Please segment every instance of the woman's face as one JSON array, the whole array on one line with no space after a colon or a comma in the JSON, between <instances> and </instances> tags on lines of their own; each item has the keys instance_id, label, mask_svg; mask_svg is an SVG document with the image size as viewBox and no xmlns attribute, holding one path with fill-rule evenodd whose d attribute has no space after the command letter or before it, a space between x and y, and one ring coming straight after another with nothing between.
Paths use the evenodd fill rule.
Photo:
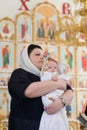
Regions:
<instances>
[{"instance_id":1,"label":"woman's face","mask_svg":"<svg viewBox=\"0 0 87 130\"><path fill-rule=\"evenodd\" d=\"M35 48L31 53L29 59L30 57L31 62L40 70L41 70L44 60L44 57L43 50L39 49L40 48Z\"/></svg>"}]
</instances>

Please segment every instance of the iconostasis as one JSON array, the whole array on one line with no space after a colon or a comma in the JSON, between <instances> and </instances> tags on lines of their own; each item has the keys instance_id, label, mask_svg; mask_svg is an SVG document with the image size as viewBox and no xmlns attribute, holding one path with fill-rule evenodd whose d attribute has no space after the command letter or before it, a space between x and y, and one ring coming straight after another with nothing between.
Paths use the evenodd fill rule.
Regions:
<instances>
[{"instance_id":1,"label":"iconostasis","mask_svg":"<svg viewBox=\"0 0 87 130\"><path fill-rule=\"evenodd\" d=\"M8 81L12 71L20 66L20 55L24 47L28 44L34 43L35 44L39 44L44 50L46 55L52 57L66 65L68 65L69 69L70 81L72 87L74 91L74 98L72 102L66 108L68 118L73 121L76 121L78 116L79 116L79 113L84 113L84 105L86 105L87 97L87 47L81 45L84 41L84 37L82 37L82 34L78 33L74 28L76 24L74 19L72 16L68 16L68 15L62 17L60 16L60 12L57 10L55 6L47 2L42 3L44 4L38 4L32 11L28 12L25 11L20 13L16 15L14 20L7 17L0 19L0 71L0 119L7 118L10 110L9 104L10 102L10 97L7 89Z\"/></svg>"}]
</instances>

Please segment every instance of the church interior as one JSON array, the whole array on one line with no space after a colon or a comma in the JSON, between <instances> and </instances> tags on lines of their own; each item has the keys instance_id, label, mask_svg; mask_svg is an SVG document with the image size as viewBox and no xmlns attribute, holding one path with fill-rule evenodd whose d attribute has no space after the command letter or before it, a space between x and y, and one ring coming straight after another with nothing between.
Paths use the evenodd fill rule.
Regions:
<instances>
[{"instance_id":1,"label":"church interior","mask_svg":"<svg viewBox=\"0 0 87 130\"><path fill-rule=\"evenodd\" d=\"M87 106L87 0L76 0L68 1L70 0L63 1L59 3L58 0L38 0L35 4L34 0L30 0L31 4L30 3L29 8L28 10L28 5L26 2L26 6L22 5L19 10L15 15L14 17L11 17L7 15L0 18L0 72L0 130L7 130L8 124L8 118L10 110L10 97L8 91L8 82L11 74L13 70L20 67L20 60L19 56L26 45L32 43L40 45L44 50L46 57L50 56L52 57L63 64L67 65L69 69L68 73L70 76L70 84L74 92L74 97L71 103L67 106L66 107L66 111L68 119L69 125L69 130L86 130L87 126L87 125L85 129L84 124L82 124L78 119L78 118L80 114L84 114ZM86 124L87 124L87 116L85 120L86 122ZM31 6L33 8L30 8L30 4Z\"/></svg>"}]
</instances>

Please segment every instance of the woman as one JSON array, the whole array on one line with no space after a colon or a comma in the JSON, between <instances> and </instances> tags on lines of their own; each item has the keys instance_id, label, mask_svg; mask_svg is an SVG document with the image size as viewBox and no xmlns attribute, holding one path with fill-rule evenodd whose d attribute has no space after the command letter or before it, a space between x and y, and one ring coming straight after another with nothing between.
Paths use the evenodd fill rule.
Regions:
<instances>
[{"instance_id":1,"label":"woman","mask_svg":"<svg viewBox=\"0 0 87 130\"><path fill-rule=\"evenodd\" d=\"M24 48L20 57L21 61L20 64L21 66L13 72L10 79L8 83L8 89L11 96L11 111L9 117L9 129L7 130L37 130L39 129L39 125L42 113L43 113L43 106L41 100L41 96L52 91L57 89L57 88L61 89L66 90L65 94L61 97L65 99L67 105L68 104L71 102L71 101L73 97L73 93L71 89L64 80L60 79L59 78L58 82L52 81L40 81L40 71L44 61L44 57L42 48L39 46L34 44L30 44L30 45ZM54 102L47 107L45 109L48 114L53 114L55 113L64 106L62 101L60 100L62 99L50 99Z\"/></svg>"}]
</instances>

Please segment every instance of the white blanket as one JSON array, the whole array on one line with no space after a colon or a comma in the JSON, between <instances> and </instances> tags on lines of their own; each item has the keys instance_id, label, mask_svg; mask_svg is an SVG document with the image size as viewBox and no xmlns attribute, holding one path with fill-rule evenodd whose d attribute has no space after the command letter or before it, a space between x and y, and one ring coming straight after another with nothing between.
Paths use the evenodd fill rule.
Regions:
<instances>
[{"instance_id":1,"label":"white blanket","mask_svg":"<svg viewBox=\"0 0 87 130\"><path fill-rule=\"evenodd\" d=\"M55 114L49 115L45 112L47 111L44 111L41 118L39 130L68 130L68 122L66 114L65 107L63 108ZM61 96L64 92L65 91L61 90L58 89L54 91L47 94L43 96L42 95L42 100L44 108L46 106L47 106L53 102L50 100L49 101L49 97L57 98ZM51 80L53 73L47 72L46 72L42 75L41 79L42 81ZM62 75L59 77L63 78ZM64 77L65 79L65 74L63 75Z\"/></svg>"}]
</instances>

